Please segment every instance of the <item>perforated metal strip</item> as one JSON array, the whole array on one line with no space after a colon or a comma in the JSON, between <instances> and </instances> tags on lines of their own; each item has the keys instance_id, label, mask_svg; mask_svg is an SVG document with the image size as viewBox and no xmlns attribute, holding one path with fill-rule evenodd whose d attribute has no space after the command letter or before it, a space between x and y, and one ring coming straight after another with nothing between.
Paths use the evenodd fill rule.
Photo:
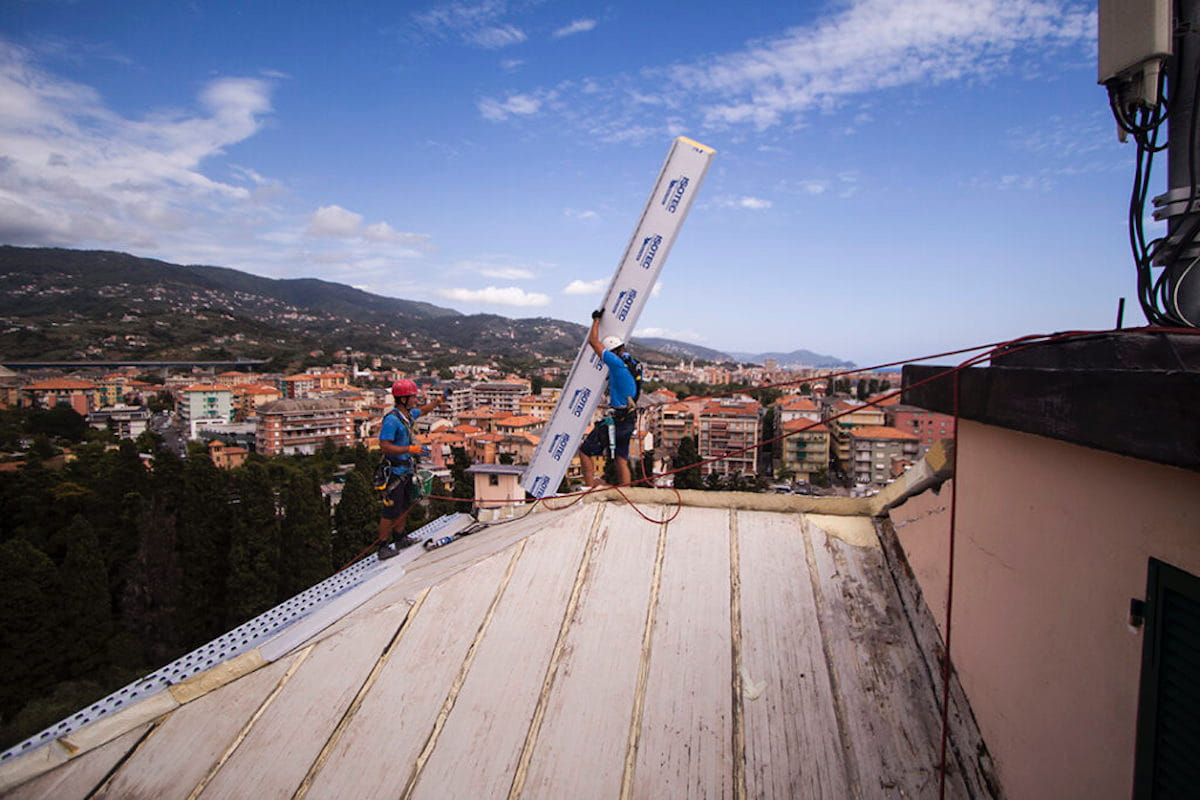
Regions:
<instances>
[{"instance_id":1,"label":"perforated metal strip","mask_svg":"<svg viewBox=\"0 0 1200 800\"><path fill-rule=\"evenodd\" d=\"M89 723L132 704L254 648L319 607L369 579L389 565L379 563L376 553L372 553L355 564L137 681L130 684L0 754L0 764L71 733ZM438 518L417 530L423 539L433 538L446 528L458 522L472 519L469 515L458 513Z\"/></svg>"}]
</instances>

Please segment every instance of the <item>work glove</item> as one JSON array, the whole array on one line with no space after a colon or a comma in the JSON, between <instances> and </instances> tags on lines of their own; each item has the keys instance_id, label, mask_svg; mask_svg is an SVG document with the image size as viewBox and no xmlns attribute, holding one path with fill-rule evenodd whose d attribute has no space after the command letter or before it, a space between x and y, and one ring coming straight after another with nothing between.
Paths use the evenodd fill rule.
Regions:
<instances>
[{"instance_id":1,"label":"work glove","mask_svg":"<svg viewBox=\"0 0 1200 800\"><path fill-rule=\"evenodd\" d=\"M594 320L598 320L602 317L603 313L603 309L597 309L591 312L591 318Z\"/></svg>"},{"instance_id":2,"label":"work glove","mask_svg":"<svg viewBox=\"0 0 1200 800\"><path fill-rule=\"evenodd\" d=\"M431 449L427 446L421 446L419 450L419 454L422 458L426 459L430 458L431 454Z\"/></svg>"}]
</instances>

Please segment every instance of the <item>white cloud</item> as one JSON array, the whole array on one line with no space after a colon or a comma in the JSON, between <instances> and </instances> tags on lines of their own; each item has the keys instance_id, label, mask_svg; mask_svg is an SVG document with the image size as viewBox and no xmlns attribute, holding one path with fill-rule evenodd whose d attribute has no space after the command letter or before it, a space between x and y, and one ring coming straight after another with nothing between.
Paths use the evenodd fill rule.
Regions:
<instances>
[{"instance_id":1,"label":"white cloud","mask_svg":"<svg viewBox=\"0 0 1200 800\"><path fill-rule=\"evenodd\" d=\"M541 108L543 100L530 94L510 94L505 100L501 101L490 98L485 98L478 103L479 112L486 119L497 121L505 120L510 116L525 116L537 113Z\"/></svg>"},{"instance_id":2,"label":"white cloud","mask_svg":"<svg viewBox=\"0 0 1200 800\"><path fill-rule=\"evenodd\" d=\"M310 215L307 234L311 236L322 237L351 237L360 235L363 216L336 205L322 206Z\"/></svg>"},{"instance_id":3,"label":"white cloud","mask_svg":"<svg viewBox=\"0 0 1200 800\"><path fill-rule=\"evenodd\" d=\"M742 196L738 197L728 196L718 196L714 201L719 207L728 208L738 208L752 210L763 210L771 208L773 204L772 201L752 196Z\"/></svg>"},{"instance_id":4,"label":"white cloud","mask_svg":"<svg viewBox=\"0 0 1200 800\"><path fill-rule=\"evenodd\" d=\"M591 220L598 219L598 215L595 211L589 210L580 211L568 208L564 212L565 216L576 219L585 220Z\"/></svg>"},{"instance_id":5,"label":"white cloud","mask_svg":"<svg viewBox=\"0 0 1200 800\"><path fill-rule=\"evenodd\" d=\"M525 41L528 36L519 28L503 19L509 12L506 0L482 0L476 3L464 2L451 2L441 4L411 17L418 29L428 36L438 39L454 38L465 44L486 49L498 49Z\"/></svg>"},{"instance_id":6,"label":"white cloud","mask_svg":"<svg viewBox=\"0 0 1200 800\"><path fill-rule=\"evenodd\" d=\"M14 244L111 245L149 249L162 239L172 239L184 231L205 232L256 197L246 186L212 179L201 166L260 131L270 113L272 82L256 78L223 78L211 81L199 92L194 109L156 112L141 118L127 118L109 109L92 88L57 77L38 67L29 51L0 39L0 170L0 239ZM257 173L234 171L239 181L260 182Z\"/></svg>"},{"instance_id":7,"label":"white cloud","mask_svg":"<svg viewBox=\"0 0 1200 800\"><path fill-rule=\"evenodd\" d=\"M712 98L704 113L709 124L748 124L761 129L781 123L785 117L836 104L848 96L904 85L943 82L978 75L995 75L1007 70L1019 50L1041 53L1051 49L1092 43L1095 36L1095 6L1066 0L903 0L856 0L843 11L809 26L794 28L777 37L752 44L745 50L672 70L673 77L683 89Z\"/></svg>"},{"instance_id":8,"label":"white cloud","mask_svg":"<svg viewBox=\"0 0 1200 800\"><path fill-rule=\"evenodd\" d=\"M505 59L500 62L501 69L507 72L513 72L525 64L525 61L521 59Z\"/></svg>"},{"instance_id":9,"label":"white cloud","mask_svg":"<svg viewBox=\"0 0 1200 800\"><path fill-rule=\"evenodd\" d=\"M489 277L505 280L527 280L535 277L534 273L528 269L512 267L486 267L479 270L480 274Z\"/></svg>"},{"instance_id":10,"label":"white cloud","mask_svg":"<svg viewBox=\"0 0 1200 800\"><path fill-rule=\"evenodd\" d=\"M1079 0L841 0L823 5L832 10L812 22L723 54L706 54L693 62L650 68L605 79L588 78L556 86L557 102L547 108L561 113L564 122L598 140L610 143L638 143L673 132L804 125L806 114L832 111L852 100L870 107L870 93L907 86L930 86L953 81L996 80L1045 68L1065 52L1093 57L1096 33L1095 3ZM652 101L660 113L652 123L646 123L645 104ZM854 125L870 123L872 115L867 110L854 116ZM508 118L490 101L490 120Z\"/></svg>"},{"instance_id":11,"label":"white cloud","mask_svg":"<svg viewBox=\"0 0 1200 800\"><path fill-rule=\"evenodd\" d=\"M374 243L388 243L419 247L427 246L429 242L429 235L396 231L393 227L386 222L382 221L363 226L363 215L348 210L335 204L320 207L309 216L305 234L312 238L359 239Z\"/></svg>"},{"instance_id":12,"label":"white cloud","mask_svg":"<svg viewBox=\"0 0 1200 800\"><path fill-rule=\"evenodd\" d=\"M554 38L560 38L593 30L597 24L595 19L585 19L576 20L565 26L556 30L553 34Z\"/></svg>"},{"instance_id":13,"label":"white cloud","mask_svg":"<svg viewBox=\"0 0 1200 800\"><path fill-rule=\"evenodd\" d=\"M607 281L601 279L590 281L583 281L576 278L561 291L566 295L582 295L599 294L607 287Z\"/></svg>"},{"instance_id":14,"label":"white cloud","mask_svg":"<svg viewBox=\"0 0 1200 800\"><path fill-rule=\"evenodd\" d=\"M633 333L634 337L663 338L694 343L700 343L706 341L705 337L697 331L686 329L674 329L658 327L637 328Z\"/></svg>"},{"instance_id":15,"label":"white cloud","mask_svg":"<svg viewBox=\"0 0 1200 800\"><path fill-rule=\"evenodd\" d=\"M520 307L531 307L544 306L550 304L550 297L544 294L527 292L519 287L499 287L489 286L482 289L451 288L439 290L438 294L448 299L466 303L484 305L496 305Z\"/></svg>"},{"instance_id":16,"label":"white cloud","mask_svg":"<svg viewBox=\"0 0 1200 800\"><path fill-rule=\"evenodd\" d=\"M467 35L467 40L486 49L498 49L520 43L526 40L527 36L522 30L511 25L503 25L499 26L489 27L474 31Z\"/></svg>"}]
</instances>

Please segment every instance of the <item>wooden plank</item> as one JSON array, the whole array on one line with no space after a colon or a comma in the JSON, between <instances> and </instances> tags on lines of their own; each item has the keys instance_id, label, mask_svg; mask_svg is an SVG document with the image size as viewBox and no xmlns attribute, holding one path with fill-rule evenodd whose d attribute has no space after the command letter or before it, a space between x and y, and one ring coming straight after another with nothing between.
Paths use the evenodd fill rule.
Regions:
<instances>
[{"instance_id":1,"label":"wooden plank","mask_svg":"<svg viewBox=\"0 0 1200 800\"><path fill-rule=\"evenodd\" d=\"M500 588L514 554L504 552L463 571L433 588L409 624L360 709L333 748L326 763L314 776L306 798L353 798L364 800L399 797L403 792L418 757L458 673Z\"/></svg>"},{"instance_id":2,"label":"wooden plank","mask_svg":"<svg viewBox=\"0 0 1200 800\"><path fill-rule=\"evenodd\" d=\"M651 644L642 723L631 795L637 798L732 797L734 793L732 754L732 668L730 618L729 510L684 508L678 519L668 525L660 591Z\"/></svg>"},{"instance_id":3,"label":"wooden plank","mask_svg":"<svg viewBox=\"0 0 1200 800\"><path fill-rule=\"evenodd\" d=\"M551 693L547 699L546 711L525 779L522 797L547 798L617 798L620 792L632 711L642 650L643 628L647 611L660 526L642 520L630 507L606 504L605 516L590 554L587 579L582 588Z\"/></svg>"},{"instance_id":4,"label":"wooden plank","mask_svg":"<svg viewBox=\"0 0 1200 800\"><path fill-rule=\"evenodd\" d=\"M591 519L594 509L580 504L555 514L538 513L526 518L496 524L435 550L420 553L414 561L404 566L405 573L390 587L384 590L342 621L331 626L322 636L331 635L351 624L361 615L369 613L378 608L402 601L410 602L424 589L449 578L458 572L510 549L513 545L540 531L561 530L587 525Z\"/></svg>"},{"instance_id":5,"label":"wooden plank","mask_svg":"<svg viewBox=\"0 0 1200 800\"><path fill-rule=\"evenodd\" d=\"M144 724L120 736L104 745L69 761L58 768L25 783L3 796L7 800L83 800L103 781L110 771L129 755L131 750L140 744L152 725Z\"/></svg>"},{"instance_id":6,"label":"wooden plank","mask_svg":"<svg viewBox=\"0 0 1200 800\"><path fill-rule=\"evenodd\" d=\"M160 797L186 797L211 768L236 735L274 689L293 661L294 657L266 666L236 681L176 709L144 744L119 770L97 798Z\"/></svg>"},{"instance_id":7,"label":"wooden plank","mask_svg":"<svg viewBox=\"0 0 1200 800\"><path fill-rule=\"evenodd\" d=\"M748 512L738 513L738 536L740 565L744 726L745 730L747 797L843 798L852 796L838 730L836 710L807 563L803 533L797 516Z\"/></svg>"},{"instance_id":8,"label":"wooden plank","mask_svg":"<svg viewBox=\"0 0 1200 800\"><path fill-rule=\"evenodd\" d=\"M940 753L940 714L937 702L931 691L919 651L878 544L862 546L846 543L806 517L805 524L810 541L810 567L819 590L818 601L821 623L833 667L844 729L852 748L857 782L863 797L930 797L938 794ZM968 797L957 770L948 777L947 797Z\"/></svg>"},{"instance_id":9,"label":"wooden plank","mask_svg":"<svg viewBox=\"0 0 1200 800\"><path fill-rule=\"evenodd\" d=\"M357 692L408 613L409 605L398 603L379 610L337 636L324 639L314 649L201 794L201 800L291 797ZM269 762L271 769L262 769Z\"/></svg>"},{"instance_id":10,"label":"wooden plank","mask_svg":"<svg viewBox=\"0 0 1200 800\"><path fill-rule=\"evenodd\" d=\"M884 554L918 642L920 654L924 658L931 691L940 703L942 699L942 679L944 644L937 623L922 594L920 586L910 567L904 550L889 517L876 522ZM952 670L948 722L949 728L948 747L972 797L988 798L1002 795L996 767L986 746L967 698L956 673Z\"/></svg>"},{"instance_id":11,"label":"wooden plank","mask_svg":"<svg viewBox=\"0 0 1200 800\"><path fill-rule=\"evenodd\" d=\"M530 538L488 630L480 643L474 664L430 756L413 787L412 798L481 797L494 798L508 795L532 716L543 686L547 667L562 624L565 608L576 580L590 532L590 525L577 525L569 530L546 530Z\"/></svg>"}]
</instances>

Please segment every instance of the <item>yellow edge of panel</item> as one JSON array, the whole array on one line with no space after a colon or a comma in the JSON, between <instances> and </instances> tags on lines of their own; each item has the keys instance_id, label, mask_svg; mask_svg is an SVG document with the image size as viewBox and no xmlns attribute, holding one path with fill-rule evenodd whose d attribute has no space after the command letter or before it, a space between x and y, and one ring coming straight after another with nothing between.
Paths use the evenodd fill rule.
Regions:
<instances>
[{"instance_id":1,"label":"yellow edge of panel","mask_svg":"<svg viewBox=\"0 0 1200 800\"><path fill-rule=\"evenodd\" d=\"M715 154L715 149L697 142L685 136L677 137L676 141L692 146L711 154Z\"/></svg>"}]
</instances>

